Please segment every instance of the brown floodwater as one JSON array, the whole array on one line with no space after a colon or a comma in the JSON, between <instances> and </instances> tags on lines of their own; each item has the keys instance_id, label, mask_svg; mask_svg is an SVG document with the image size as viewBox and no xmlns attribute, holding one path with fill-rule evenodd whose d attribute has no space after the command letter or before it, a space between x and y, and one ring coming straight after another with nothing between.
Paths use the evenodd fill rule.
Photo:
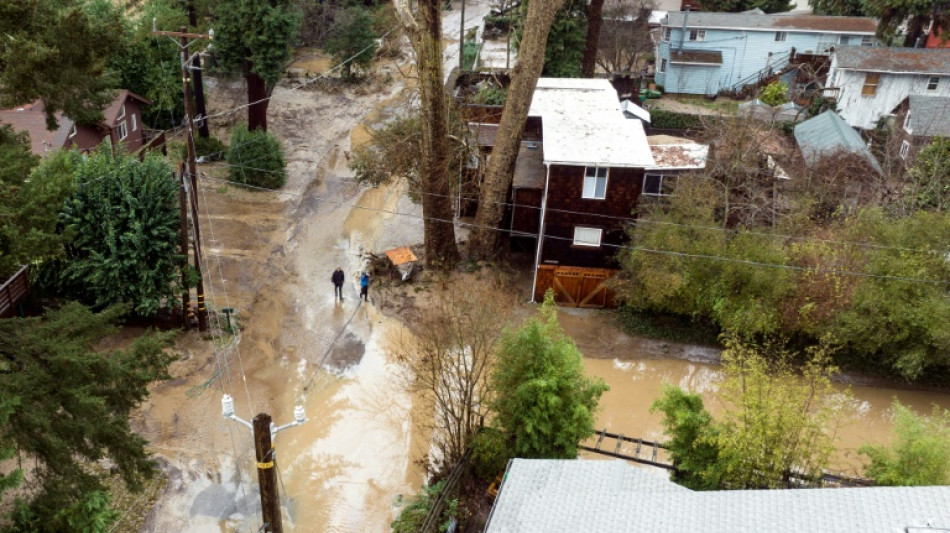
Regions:
<instances>
[{"instance_id":1,"label":"brown floodwater","mask_svg":"<svg viewBox=\"0 0 950 533\"><path fill-rule=\"evenodd\" d=\"M649 413L650 404L660 395L663 384L669 383L701 395L707 408L714 414L722 410L722 405L716 394L722 375L720 365L707 362L716 356L716 349L687 346L629 337L610 325L608 317L600 317L588 312L561 312L561 323L574 338L585 357L584 362L588 375L602 377L611 388L601 398L596 427L615 433L652 440L664 440L660 415ZM835 382L836 392L850 389L853 399L837 430L839 452L834 460L833 469L848 474L858 474L863 463L856 450L864 444L885 444L891 441L891 404L895 398L919 414L930 414L934 404L950 410L950 394L943 392L910 390L885 386L850 385Z\"/></svg>"}]
</instances>

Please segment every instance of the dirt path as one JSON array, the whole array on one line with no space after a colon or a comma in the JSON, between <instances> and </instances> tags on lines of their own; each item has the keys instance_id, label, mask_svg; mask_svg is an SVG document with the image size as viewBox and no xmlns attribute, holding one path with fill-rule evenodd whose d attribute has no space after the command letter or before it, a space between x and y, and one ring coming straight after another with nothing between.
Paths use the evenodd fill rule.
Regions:
<instances>
[{"instance_id":1,"label":"dirt path","mask_svg":"<svg viewBox=\"0 0 950 533\"><path fill-rule=\"evenodd\" d=\"M346 164L352 133L367 116L376 121L394 112L400 104L401 81L344 88L341 92L277 89L269 110L270 131L282 139L288 156L288 183L280 193L245 191L222 184L228 170L220 164L204 166L200 197L202 232L208 263L205 274L213 281L206 291L210 308L234 307L244 328L239 342L212 352L222 339L203 339L192 332L177 343L183 358L172 366L173 379L157 386L134 420L162 462L170 483L149 515L145 531L257 531L261 524L250 431L221 417L220 398L224 392L235 397L237 415L249 420L258 412L269 412L277 424L291 421L294 404L303 404L311 421L276 437L287 531L384 531L388 526L397 494L415 492L423 473L412 461L423 448L407 422L412 399L389 383L387 342L401 330L398 324L377 314L372 305L360 307L354 285L361 249L380 250L383 246L421 243L421 221L359 208L418 213L399 186L363 190L350 179ZM213 88L212 112L239 103L243 95L220 84ZM334 303L329 276L335 266L342 266L348 276L344 303ZM346 332L328 354L326 348L346 324Z\"/></svg>"}]
</instances>

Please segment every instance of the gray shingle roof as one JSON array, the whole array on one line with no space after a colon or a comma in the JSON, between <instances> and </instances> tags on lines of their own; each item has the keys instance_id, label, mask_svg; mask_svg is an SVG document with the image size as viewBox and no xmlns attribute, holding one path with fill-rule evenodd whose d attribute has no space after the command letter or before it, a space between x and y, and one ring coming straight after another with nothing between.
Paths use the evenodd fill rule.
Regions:
<instances>
[{"instance_id":1,"label":"gray shingle roof","mask_svg":"<svg viewBox=\"0 0 950 533\"><path fill-rule=\"evenodd\" d=\"M829 155L842 151L864 155L868 161L878 172L882 172L881 167L870 152L858 133L833 111L829 110L795 126L794 135L802 155L808 164L812 164L818 161L823 155Z\"/></svg>"},{"instance_id":2,"label":"gray shingle roof","mask_svg":"<svg viewBox=\"0 0 950 533\"><path fill-rule=\"evenodd\" d=\"M779 14L763 15L740 13L698 12L690 12L687 21L687 27L696 28L753 29L795 31L816 31L836 33L852 33L872 35L876 32L876 22L870 17L845 17ZM679 11L670 11L665 25L682 27L687 12Z\"/></svg>"},{"instance_id":3,"label":"gray shingle roof","mask_svg":"<svg viewBox=\"0 0 950 533\"><path fill-rule=\"evenodd\" d=\"M901 73L950 75L950 49L944 48L910 48L843 46L837 48L835 52L838 68L866 71Z\"/></svg>"},{"instance_id":4,"label":"gray shingle roof","mask_svg":"<svg viewBox=\"0 0 950 533\"><path fill-rule=\"evenodd\" d=\"M910 95L909 100L910 117L909 125L914 135L928 137L941 136L950 136L950 97L944 96Z\"/></svg>"},{"instance_id":5,"label":"gray shingle roof","mask_svg":"<svg viewBox=\"0 0 950 533\"><path fill-rule=\"evenodd\" d=\"M904 533L907 527L950 527L950 487L880 487L864 488L693 492L678 486L648 471L617 461L566 460L562 461L514 459L511 463L485 533L573 533L581 531L751 533L765 532L776 533Z\"/></svg>"}]
</instances>

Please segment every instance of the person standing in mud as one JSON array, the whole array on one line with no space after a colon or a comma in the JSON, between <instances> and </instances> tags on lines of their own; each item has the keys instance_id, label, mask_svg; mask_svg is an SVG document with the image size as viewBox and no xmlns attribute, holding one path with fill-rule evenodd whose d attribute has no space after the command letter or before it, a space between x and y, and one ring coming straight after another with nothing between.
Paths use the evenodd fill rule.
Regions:
<instances>
[{"instance_id":1,"label":"person standing in mud","mask_svg":"<svg viewBox=\"0 0 950 533\"><path fill-rule=\"evenodd\" d=\"M340 301L343 301L343 296L342 291L344 283L344 273L341 267L337 267L337 268L333 273L331 279L334 286L334 296L335 300L338 297Z\"/></svg>"},{"instance_id":2,"label":"person standing in mud","mask_svg":"<svg viewBox=\"0 0 950 533\"><path fill-rule=\"evenodd\" d=\"M368 273L364 271L360 279L360 298L367 302L368 302L368 291L370 280Z\"/></svg>"}]
</instances>

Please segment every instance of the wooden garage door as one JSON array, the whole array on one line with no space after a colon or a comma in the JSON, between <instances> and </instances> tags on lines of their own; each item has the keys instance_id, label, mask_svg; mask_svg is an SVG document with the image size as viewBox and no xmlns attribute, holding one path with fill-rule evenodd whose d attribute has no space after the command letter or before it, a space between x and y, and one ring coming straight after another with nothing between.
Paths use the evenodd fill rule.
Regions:
<instances>
[{"instance_id":1,"label":"wooden garage door","mask_svg":"<svg viewBox=\"0 0 950 533\"><path fill-rule=\"evenodd\" d=\"M606 286L604 282L614 274L615 270L577 267L551 266L541 265L538 272L538 283L536 293L536 301L542 301L548 287L554 290L556 302L561 306L568 307L595 308L613 307L613 296Z\"/></svg>"}]
</instances>

